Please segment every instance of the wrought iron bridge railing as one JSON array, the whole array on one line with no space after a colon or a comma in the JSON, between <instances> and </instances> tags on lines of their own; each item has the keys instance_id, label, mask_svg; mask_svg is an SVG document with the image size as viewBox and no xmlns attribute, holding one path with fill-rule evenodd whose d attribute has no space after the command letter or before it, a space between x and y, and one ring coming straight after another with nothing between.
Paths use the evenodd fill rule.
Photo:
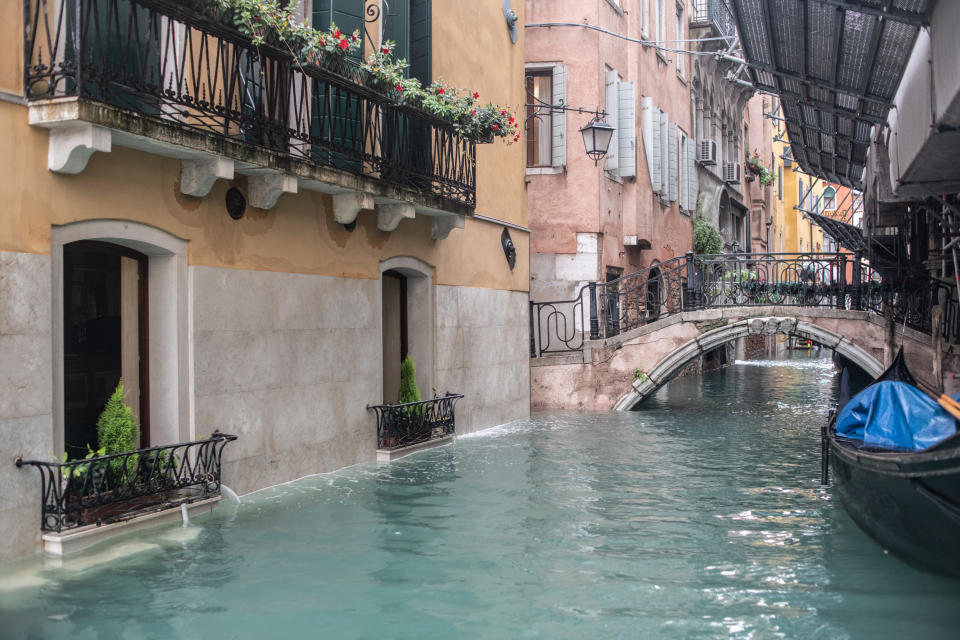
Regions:
<instances>
[{"instance_id":1,"label":"wrought iron bridge railing","mask_svg":"<svg viewBox=\"0 0 960 640\"><path fill-rule=\"evenodd\" d=\"M464 395L447 393L445 396L418 402L367 406L367 409L375 411L377 418L377 441L379 449L394 449L412 445L453 434L455 430L455 403Z\"/></svg>"},{"instance_id":2,"label":"wrought iron bridge railing","mask_svg":"<svg viewBox=\"0 0 960 640\"><path fill-rule=\"evenodd\" d=\"M129 110L169 125L197 130L327 167L332 167L463 205L475 206L476 177L475 144L457 135L454 127L410 106L399 103L394 87L382 87L350 59L324 58L323 67L300 60L278 43L253 46L250 39L232 27L211 0L23 0L25 20L25 92L31 101L75 96Z\"/></svg>"},{"instance_id":3,"label":"wrought iron bridge railing","mask_svg":"<svg viewBox=\"0 0 960 640\"><path fill-rule=\"evenodd\" d=\"M928 334L932 331L931 311L936 303L943 306L942 335L946 340L960 342L960 309L949 285L942 281L925 277L902 278L895 282L885 280L858 255L845 253L791 254L741 254L696 255L689 253L604 283L591 282L582 286L573 299L530 303L530 357L578 352L582 351L585 341L606 339L680 312L711 308L757 306L818 307L868 311L879 314L889 313L897 323Z\"/></svg>"},{"instance_id":4,"label":"wrought iron bridge railing","mask_svg":"<svg viewBox=\"0 0 960 640\"><path fill-rule=\"evenodd\" d=\"M16 459L16 466L31 465L40 469L42 483L42 530L57 532L90 524L104 524L220 494L222 450L227 443L236 440L238 436L215 433L204 440L140 449L135 451L64 462Z\"/></svg>"}]
</instances>

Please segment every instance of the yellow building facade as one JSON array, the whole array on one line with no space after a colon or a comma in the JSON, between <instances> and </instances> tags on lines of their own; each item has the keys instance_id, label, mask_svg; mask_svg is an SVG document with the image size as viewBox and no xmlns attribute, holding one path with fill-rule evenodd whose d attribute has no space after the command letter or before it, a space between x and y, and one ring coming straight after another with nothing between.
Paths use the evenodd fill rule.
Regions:
<instances>
[{"instance_id":1,"label":"yellow building facade","mask_svg":"<svg viewBox=\"0 0 960 640\"><path fill-rule=\"evenodd\" d=\"M468 432L529 415L528 324L529 258L523 144L474 144L443 123L364 83L357 71L303 65L244 36L187 1L180 10L152 0L33 0L0 5L0 131L7 147L0 158L0 362L11 374L0 392L0 431L10 456L44 459L52 452L78 454L96 437L92 428L105 396L122 376L128 401L141 422L141 447L194 440L215 430L240 436L224 453L223 481L240 493L377 458L377 421L367 406L396 401L401 357L414 357L421 396L464 393L457 407L456 431ZM422 0L390 0L391 25L364 21L380 1L335 0L316 7L300 2L302 17L319 29L330 28L329 4L345 33L355 25L369 50L388 38L400 42L424 85L441 80L520 115L524 101L523 35L513 42L499 6ZM0 502L5 559L40 548L40 480L33 471L3 466L0 481L9 489Z\"/></svg>"}]
</instances>

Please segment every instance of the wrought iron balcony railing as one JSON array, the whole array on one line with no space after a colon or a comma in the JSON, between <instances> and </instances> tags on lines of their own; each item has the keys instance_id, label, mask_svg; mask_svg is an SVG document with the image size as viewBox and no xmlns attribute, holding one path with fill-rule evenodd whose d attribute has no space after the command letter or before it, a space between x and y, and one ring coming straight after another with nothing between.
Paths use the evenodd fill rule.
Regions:
<instances>
[{"instance_id":1,"label":"wrought iron balcony railing","mask_svg":"<svg viewBox=\"0 0 960 640\"><path fill-rule=\"evenodd\" d=\"M65 462L16 459L16 466L31 465L40 469L42 483L42 530L57 532L90 524L104 524L220 494L222 450L227 443L236 440L237 436L215 432L208 439L142 449L134 451Z\"/></svg>"},{"instance_id":2,"label":"wrought iron balcony railing","mask_svg":"<svg viewBox=\"0 0 960 640\"><path fill-rule=\"evenodd\" d=\"M464 395L447 393L446 396L418 402L368 406L367 409L375 411L377 418L378 449L394 449L412 445L453 434L455 430L455 403Z\"/></svg>"},{"instance_id":3,"label":"wrought iron balcony railing","mask_svg":"<svg viewBox=\"0 0 960 640\"><path fill-rule=\"evenodd\" d=\"M694 0L694 9L691 18L691 26L713 26L721 36L736 36L736 27L733 17L724 0Z\"/></svg>"},{"instance_id":4,"label":"wrought iron balcony railing","mask_svg":"<svg viewBox=\"0 0 960 640\"><path fill-rule=\"evenodd\" d=\"M157 121L226 138L286 156L376 179L384 183L471 207L475 205L475 144L457 135L453 126L396 100L371 81L350 60L335 60L323 67L298 61L290 51L268 45L252 46L250 39L227 24L205 0L25 0L25 90L29 101L75 96L129 110Z\"/></svg>"},{"instance_id":5,"label":"wrought iron balcony railing","mask_svg":"<svg viewBox=\"0 0 960 640\"><path fill-rule=\"evenodd\" d=\"M895 281L885 280L858 255L845 253L819 254L741 254L695 255L691 253L640 270L606 283L591 282L581 288L572 300L530 302L531 357L582 351L585 340L605 339L683 311L713 308L761 306L806 307L812 306L865 311L880 314L890 313L896 323L928 334L932 332L931 312L934 305L944 303L942 336L950 341L960 341L960 308L948 284L935 279L916 277Z\"/></svg>"}]
</instances>

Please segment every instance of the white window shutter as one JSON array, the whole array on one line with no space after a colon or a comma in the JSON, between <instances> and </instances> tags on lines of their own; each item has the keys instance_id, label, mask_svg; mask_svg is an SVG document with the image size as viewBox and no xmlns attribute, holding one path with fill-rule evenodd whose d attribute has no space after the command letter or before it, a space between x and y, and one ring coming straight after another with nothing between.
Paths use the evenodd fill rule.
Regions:
<instances>
[{"instance_id":1,"label":"white window shutter","mask_svg":"<svg viewBox=\"0 0 960 640\"><path fill-rule=\"evenodd\" d=\"M605 100L606 122L617 128L619 123L618 106L619 102L618 87L618 75L616 70L607 70L605 78ZM618 131L615 131L611 139L606 158L605 168L608 172L617 173L619 166Z\"/></svg>"},{"instance_id":2,"label":"white window shutter","mask_svg":"<svg viewBox=\"0 0 960 640\"><path fill-rule=\"evenodd\" d=\"M649 161L648 160L651 177L651 185L653 191L658 193L662 190L661 161L662 157L661 150L661 122L662 112L656 107L652 106L650 110L651 120L651 134L648 139L651 148Z\"/></svg>"},{"instance_id":3,"label":"white window shutter","mask_svg":"<svg viewBox=\"0 0 960 640\"><path fill-rule=\"evenodd\" d=\"M561 168L566 164L566 128L565 113L561 111L552 113L552 167ZM552 77L552 105L566 104L566 68L562 65L557 65L553 68Z\"/></svg>"},{"instance_id":4,"label":"white window shutter","mask_svg":"<svg viewBox=\"0 0 960 640\"><path fill-rule=\"evenodd\" d=\"M620 82L618 92L619 101L618 108L618 130L619 174L621 178L636 177L636 128L634 84L629 82Z\"/></svg>"},{"instance_id":5,"label":"white window shutter","mask_svg":"<svg viewBox=\"0 0 960 640\"><path fill-rule=\"evenodd\" d=\"M660 111L660 118L660 193L662 197L667 198L669 193L669 148L670 146L668 137L669 125L670 125L668 113L664 111Z\"/></svg>"},{"instance_id":6,"label":"white window shutter","mask_svg":"<svg viewBox=\"0 0 960 640\"><path fill-rule=\"evenodd\" d=\"M678 195L677 164L678 146L677 128L676 123L670 122L668 129L668 141L669 145L668 164L668 197L671 202L677 201Z\"/></svg>"}]
</instances>

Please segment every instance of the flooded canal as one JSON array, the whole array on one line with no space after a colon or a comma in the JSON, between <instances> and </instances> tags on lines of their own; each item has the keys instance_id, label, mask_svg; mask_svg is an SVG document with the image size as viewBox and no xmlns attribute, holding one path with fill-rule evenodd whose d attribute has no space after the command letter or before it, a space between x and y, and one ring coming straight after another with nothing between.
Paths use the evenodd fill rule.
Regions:
<instances>
[{"instance_id":1,"label":"flooded canal","mask_svg":"<svg viewBox=\"0 0 960 640\"><path fill-rule=\"evenodd\" d=\"M99 553L65 561L63 569L44 568L42 557L0 569L0 636L14 638L525 638L956 638L960 583L916 572L885 553L857 529L830 492L819 485L819 431L836 394L836 377L829 359L740 362L721 371L675 380L633 413L545 414L457 440L452 446L421 453L388 466L364 465L262 491L181 528L168 529L113 543Z\"/></svg>"}]
</instances>

